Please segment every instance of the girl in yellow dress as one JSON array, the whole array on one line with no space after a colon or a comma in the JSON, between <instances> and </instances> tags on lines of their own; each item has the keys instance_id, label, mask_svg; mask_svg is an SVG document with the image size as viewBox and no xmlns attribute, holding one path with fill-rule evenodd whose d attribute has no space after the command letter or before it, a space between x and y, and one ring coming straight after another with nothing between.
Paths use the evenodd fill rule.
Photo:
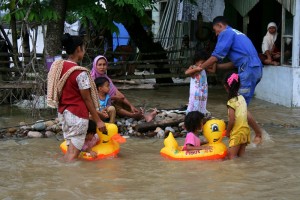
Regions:
<instances>
[{"instance_id":1,"label":"girl in yellow dress","mask_svg":"<svg viewBox=\"0 0 300 200\"><path fill-rule=\"evenodd\" d=\"M224 84L225 89L228 93L228 100L227 104L228 110L228 120L229 118L227 129L227 135L230 139L229 140L229 146L228 155L229 159L234 159L234 158L243 156L245 152L246 147L250 142L250 129L248 124L247 115L247 105L245 100L243 96L238 93L240 86L240 79L238 74L234 73L231 73L226 76Z\"/></svg>"}]
</instances>

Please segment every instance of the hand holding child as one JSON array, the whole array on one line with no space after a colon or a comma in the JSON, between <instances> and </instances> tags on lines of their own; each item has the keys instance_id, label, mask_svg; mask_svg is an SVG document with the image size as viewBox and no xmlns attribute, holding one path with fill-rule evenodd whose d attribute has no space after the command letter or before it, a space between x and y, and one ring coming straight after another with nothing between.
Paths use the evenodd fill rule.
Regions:
<instances>
[{"instance_id":1,"label":"hand holding child","mask_svg":"<svg viewBox=\"0 0 300 200\"><path fill-rule=\"evenodd\" d=\"M109 116L106 110L105 109L101 111L97 111L97 112L100 117L100 118L105 119L109 118Z\"/></svg>"},{"instance_id":2,"label":"hand holding child","mask_svg":"<svg viewBox=\"0 0 300 200\"><path fill-rule=\"evenodd\" d=\"M101 132L105 132L106 131L106 127L104 122L100 120L100 121L97 122L97 127Z\"/></svg>"},{"instance_id":3,"label":"hand holding child","mask_svg":"<svg viewBox=\"0 0 300 200\"><path fill-rule=\"evenodd\" d=\"M201 65L192 65L186 70L185 74L188 75L189 75L193 78L194 78L196 74L197 74L203 70L203 68L201 68Z\"/></svg>"},{"instance_id":4,"label":"hand holding child","mask_svg":"<svg viewBox=\"0 0 300 200\"><path fill-rule=\"evenodd\" d=\"M107 112L107 108L102 111L102 116L105 118L109 118L109 116Z\"/></svg>"},{"instance_id":5,"label":"hand holding child","mask_svg":"<svg viewBox=\"0 0 300 200\"><path fill-rule=\"evenodd\" d=\"M200 72L204 69L201 67L201 63L200 65L194 65L191 67L197 71L195 72Z\"/></svg>"}]
</instances>

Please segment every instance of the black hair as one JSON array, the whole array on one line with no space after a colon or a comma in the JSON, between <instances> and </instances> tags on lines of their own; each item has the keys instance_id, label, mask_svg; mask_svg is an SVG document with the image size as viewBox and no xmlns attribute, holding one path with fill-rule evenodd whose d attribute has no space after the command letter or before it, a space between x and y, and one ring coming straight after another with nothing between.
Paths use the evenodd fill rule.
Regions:
<instances>
[{"instance_id":1,"label":"black hair","mask_svg":"<svg viewBox=\"0 0 300 200\"><path fill-rule=\"evenodd\" d=\"M99 77L94 80L95 83L97 88L100 87L102 87L103 86L105 82L109 82L109 80L105 77Z\"/></svg>"},{"instance_id":2,"label":"black hair","mask_svg":"<svg viewBox=\"0 0 300 200\"><path fill-rule=\"evenodd\" d=\"M218 24L216 23L221 23L225 25L228 25L228 21L227 18L226 18L223 16L218 16L214 18L213 21L213 25Z\"/></svg>"},{"instance_id":3,"label":"black hair","mask_svg":"<svg viewBox=\"0 0 300 200\"><path fill-rule=\"evenodd\" d=\"M193 60L194 64L197 63L197 62L202 60L203 61L207 60L209 58L209 54L205 51L199 51L195 52L195 54Z\"/></svg>"},{"instance_id":4,"label":"black hair","mask_svg":"<svg viewBox=\"0 0 300 200\"><path fill-rule=\"evenodd\" d=\"M91 134L96 134L96 124L93 120L89 120L87 134L93 133Z\"/></svg>"},{"instance_id":5,"label":"black hair","mask_svg":"<svg viewBox=\"0 0 300 200\"><path fill-rule=\"evenodd\" d=\"M230 86L229 87L228 80L235 72L228 72L230 73L226 74L224 81L224 85L226 85L227 86L229 91L228 92L228 100L232 99L233 98L238 96L238 92L240 87L240 79L238 76L238 81L234 80L232 82Z\"/></svg>"},{"instance_id":6,"label":"black hair","mask_svg":"<svg viewBox=\"0 0 300 200\"><path fill-rule=\"evenodd\" d=\"M67 53L69 55L73 54L78 46L80 46L82 48L84 43L82 38L79 36L73 36L68 33L65 33L62 37L61 41L62 43L63 48Z\"/></svg>"},{"instance_id":7,"label":"black hair","mask_svg":"<svg viewBox=\"0 0 300 200\"><path fill-rule=\"evenodd\" d=\"M191 111L193 112L189 112L186 116L184 122L185 127L188 132L192 132L194 133L200 128L204 118L204 114L200 113L202 112L196 111Z\"/></svg>"}]
</instances>

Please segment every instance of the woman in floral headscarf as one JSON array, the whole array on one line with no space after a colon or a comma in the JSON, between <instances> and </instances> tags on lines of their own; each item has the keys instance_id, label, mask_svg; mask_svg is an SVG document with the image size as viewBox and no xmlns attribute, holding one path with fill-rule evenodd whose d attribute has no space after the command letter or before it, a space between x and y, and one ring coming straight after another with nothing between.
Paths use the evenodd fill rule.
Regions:
<instances>
[{"instance_id":1,"label":"woman in floral headscarf","mask_svg":"<svg viewBox=\"0 0 300 200\"><path fill-rule=\"evenodd\" d=\"M120 92L113 83L111 79L108 77L106 73L108 65L108 62L105 56L99 55L94 59L93 63L93 67L91 73L92 78L95 79L99 77L104 77L108 79L110 83L110 88L109 95L111 98L113 106L115 106L118 115L122 117L128 117L133 118L139 120L144 118L147 122L150 122L155 117L157 113L156 110L146 115L142 112L144 111L138 109L130 103L128 99L125 96L125 95Z\"/></svg>"}]
</instances>

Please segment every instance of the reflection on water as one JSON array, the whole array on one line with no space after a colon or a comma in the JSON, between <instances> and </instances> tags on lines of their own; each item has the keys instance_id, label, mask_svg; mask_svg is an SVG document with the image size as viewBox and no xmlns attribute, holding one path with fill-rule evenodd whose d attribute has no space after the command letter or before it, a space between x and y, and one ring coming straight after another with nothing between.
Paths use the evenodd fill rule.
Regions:
<instances>
[{"instance_id":1,"label":"reflection on water","mask_svg":"<svg viewBox=\"0 0 300 200\"><path fill-rule=\"evenodd\" d=\"M261 101L255 100L250 108L259 122L263 123L265 130L269 133L263 145L256 147L249 145L245 158L229 161L170 161L161 157L159 152L163 145L163 140L157 139L147 139L131 138L122 146L119 158L89 162L81 161L68 164L60 162L61 153L59 147L60 142L54 138L0 141L0 172L1 176L0 185L0 199L139 199L285 199L299 199L300 191L300 173L299 169L300 159L300 145L299 128L286 128L277 125L289 123L297 125L299 118L299 109L290 109L278 106ZM127 96L135 103L141 105L146 104L147 107L163 107L174 108L186 103L188 94L186 86L176 88L165 88L154 91L126 91ZM210 93L208 110L215 116L226 118L226 96L222 90L212 90ZM14 118L12 114L7 119L15 122L20 120L21 116ZM183 144L184 139L180 138L178 143Z\"/></svg>"}]
</instances>

